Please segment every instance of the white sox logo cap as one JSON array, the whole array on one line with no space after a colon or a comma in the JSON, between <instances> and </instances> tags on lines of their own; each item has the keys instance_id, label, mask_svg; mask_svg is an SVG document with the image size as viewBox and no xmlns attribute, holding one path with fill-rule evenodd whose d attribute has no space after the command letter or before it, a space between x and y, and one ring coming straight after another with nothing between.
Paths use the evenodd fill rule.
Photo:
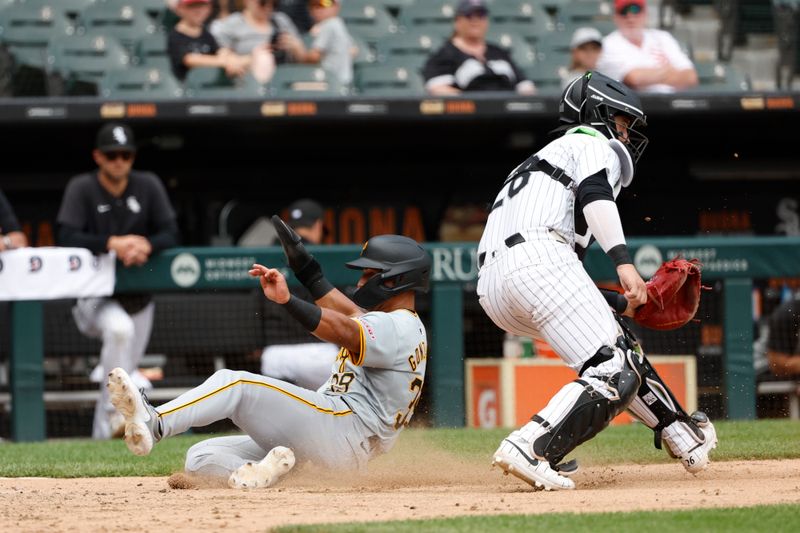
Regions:
<instances>
[{"instance_id":1,"label":"white sox logo cap","mask_svg":"<svg viewBox=\"0 0 800 533\"><path fill-rule=\"evenodd\" d=\"M119 123L108 123L99 130L97 135L95 147L102 152L115 151L123 151L136 152L136 147L133 132L127 125Z\"/></svg>"}]
</instances>

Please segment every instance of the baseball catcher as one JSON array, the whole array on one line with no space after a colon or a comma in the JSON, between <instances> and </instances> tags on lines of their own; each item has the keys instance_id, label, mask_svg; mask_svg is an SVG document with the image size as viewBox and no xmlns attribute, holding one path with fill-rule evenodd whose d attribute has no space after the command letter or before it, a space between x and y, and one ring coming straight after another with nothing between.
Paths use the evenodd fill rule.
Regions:
<instances>
[{"instance_id":1,"label":"baseball catcher","mask_svg":"<svg viewBox=\"0 0 800 533\"><path fill-rule=\"evenodd\" d=\"M708 464L707 452L717 443L713 427L706 419L699 423L683 413L632 337L626 333L581 263L582 253L595 238L615 265L627 307L637 308L649 301L649 289L636 270L628 250L616 199L622 188L631 185L637 163L649 142L642 130L647 123L640 99L628 86L596 72L588 72L570 83L561 98L559 136L512 170L494 200L478 249L479 276L477 290L481 306L497 326L516 335L543 338L576 373L578 378L564 386L532 420L506 437L493 454L493 464L535 487L570 490L576 486L570 477L577 464L562 461L571 451L603 430L617 414L629 408L659 433L671 451L693 472Z\"/></svg>"},{"instance_id":2,"label":"baseball catcher","mask_svg":"<svg viewBox=\"0 0 800 533\"><path fill-rule=\"evenodd\" d=\"M266 297L279 305L317 337L341 346L328 382L318 390L308 390L270 377L226 369L216 372L204 384L157 408L152 407L121 368L112 370L107 381L112 403L125 419L125 443L134 454L147 455L157 441L228 417L247 435L211 438L194 445L186 455L186 472L227 479L231 488L254 488L272 485L299 460L334 469L347 470L362 468L375 455L389 450L412 417L422 391L427 359L426 329L414 310L416 292L428 290L431 262L428 255L415 240L399 235L380 235L367 240L358 258L345 265L362 272L352 301L332 286L324 275L318 261L308 253L295 232L276 217L272 217L291 268L316 301L312 304L291 295L281 271L255 263L249 273L258 279Z\"/></svg>"}]
</instances>

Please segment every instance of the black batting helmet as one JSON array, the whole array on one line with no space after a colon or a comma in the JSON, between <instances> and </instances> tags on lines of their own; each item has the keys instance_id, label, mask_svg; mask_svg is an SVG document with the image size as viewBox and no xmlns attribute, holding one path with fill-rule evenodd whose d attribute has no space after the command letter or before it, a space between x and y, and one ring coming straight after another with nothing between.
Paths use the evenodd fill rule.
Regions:
<instances>
[{"instance_id":1,"label":"black batting helmet","mask_svg":"<svg viewBox=\"0 0 800 533\"><path fill-rule=\"evenodd\" d=\"M370 238L364 245L358 258L345 264L349 268L362 270L370 268L380 271L354 292L353 299L356 304L365 309L370 309L398 294L410 290L424 292L428 291L431 266L431 259L425 250L413 239L399 235L381 235ZM386 286L387 280L395 280L394 286Z\"/></svg>"},{"instance_id":2,"label":"black batting helmet","mask_svg":"<svg viewBox=\"0 0 800 533\"><path fill-rule=\"evenodd\" d=\"M597 72L588 71L582 76L573 80L563 92L559 107L559 120L562 125L588 125L600 131L607 138L616 140L619 136L615 126L614 116L621 113L631 118L631 123L628 127L628 141L624 143L634 163L638 162L648 143L648 138L636 128L646 126L646 119L640 99L634 91L624 84Z\"/></svg>"}]
</instances>

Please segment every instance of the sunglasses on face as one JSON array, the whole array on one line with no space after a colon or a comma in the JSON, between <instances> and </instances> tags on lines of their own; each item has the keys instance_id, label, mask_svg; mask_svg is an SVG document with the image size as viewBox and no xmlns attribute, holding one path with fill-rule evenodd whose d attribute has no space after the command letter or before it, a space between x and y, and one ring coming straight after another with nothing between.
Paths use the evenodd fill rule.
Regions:
<instances>
[{"instance_id":1,"label":"sunglasses on face","mask_svg":"<svg viewBox=\"0 0 800 533\"><path fill-rule=\"evenodd\" d=\"M641 6L635 4L631 4L623 7L618 11L618 15L625 16L629 14L636 15L641 14L642 10Z\"/></svg>"},{"instance_id":2,"label":"sunglasses on face","mask_svg":"<svg viewBox=\"0 0 800 533\"><path fill-rule=\"evenodd\" d=\"M103 152L105 158L110 161L114 161L118 159L122 159L124 161L130 161L133 157L133 152L125 151L112 151L108 152Z\"/></svg>"}]
</instances>

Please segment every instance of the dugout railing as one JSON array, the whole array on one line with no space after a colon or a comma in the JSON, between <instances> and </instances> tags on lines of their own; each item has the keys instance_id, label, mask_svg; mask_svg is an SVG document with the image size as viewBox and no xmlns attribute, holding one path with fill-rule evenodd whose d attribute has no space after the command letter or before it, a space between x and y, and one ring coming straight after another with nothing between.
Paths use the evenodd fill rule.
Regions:
<instances>
[{"instance_id":1,"label":"dugout railing","mask_svg":"<svg viewBox=\"0 0 800 533\"><path fill-rule=\"evenodd\" d=\"M734 419L751 419L755 417L757 392L753 362L753 320L752 299L754 279L796 276L800 273L800 237L712 237L708 238L636 238L629 241L636 265L646 279L663 260L676 255L699 259L704 263L703 284L721 283L723 399L727 416ZM433 386L430 395L430 420L435 426L463 426L465 418L464 364L465 347L464 324L465 290L472 291L477 277L476 243L427 243L426 248L434 259L429 315L429 379ZM254 289L257 283L247 276L247 267L254 262L275 265L283 265L282 250L277 247L255 249L202 247L171 249L155 257L144 267L117 270L117 292L226 292ZM9 363L11 407L11 435L17 442L45 439L43 303L35 301L11 302L9 316L11 341ZM313 249L331 281L338 286L352 285L358 275L342 265L361 250L356 246L328 246ZM616 280L615 270L609 259L595 245L587 255L586 266L594 280Z\"/></svg>"}]
</instances>

